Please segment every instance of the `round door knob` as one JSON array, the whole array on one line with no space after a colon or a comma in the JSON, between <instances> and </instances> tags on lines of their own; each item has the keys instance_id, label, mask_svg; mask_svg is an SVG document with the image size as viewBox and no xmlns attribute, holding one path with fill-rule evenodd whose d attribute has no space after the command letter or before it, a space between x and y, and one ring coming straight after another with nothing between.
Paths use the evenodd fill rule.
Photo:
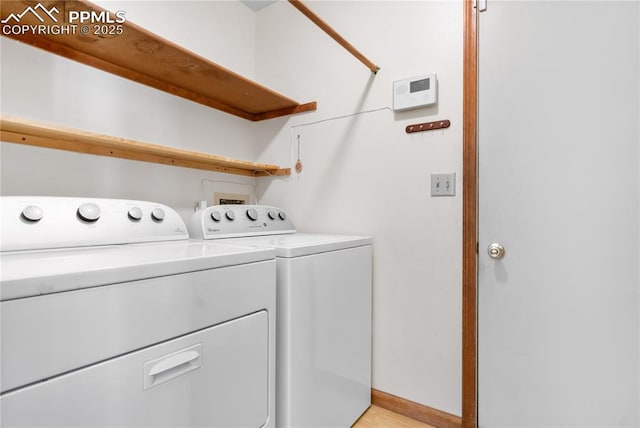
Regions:
<instances>
[{"instance_id":1,"label":"round door knob","mask_svg":"<svg viewBox=\"0 0 640 428\"><path fill-rule=\"evenodd\" d=\"M216 222L218 222L221 220L221 216L220 212L216 211L212 211L210 215L211 219Z\"/></svg>"},{"instance_id":2,"label":"round door knob","mask_svg":"<svg viewBox=\"0 0 640 428\"><path fill-rule=\"evenodd\" d=\"M225 216L228 220L233 221L235 218L235 213L232 211L226 211Z\"/></svg>"},{"instance_id":3,"label":"round door knob","mask_svg":"<svg viewBox=\"0 0 640 428\"><path fill-rule=\"evenodd\" d=\"M487 251L490 257L496 259L500 259L504 256L505 252L504 248L501 244L497 243L492 243L488 246Z\"/></svg>"},{"instance_id":4,"label":"round door knob","mask_svg":"<svg viewBox=\"0 0 640 428\"><path fill-rule=\"evenodd\" d=\"M92 203L84 203L78 208L77 213L78 217L84 221L89 222L94 222L99 219L101 214L100 209L96 204Z\"/></svg>"},{"instance_id":5,"label":"round door knob","mask_svg":"<svg viewBox=\"0 0 640 428\"><path fill-rule=\"evenodd\" d=\"M252 208L251 208L247 210L246 213L247 216L250 220L255 221L258 219L258 214L256 210Z\"/></svg>"},{"instance_id":6,"label":"round door knob","mask_svg":"<svg viewBox=\"0 0 640 428\"><path fill-rule=\"evenodd\" d=\"M160 208L156 208L152 210L151 215L151 216L154 221L156 221L160 222L164 220L165 214L164 210Z\"/></svg>"}]
</instances>

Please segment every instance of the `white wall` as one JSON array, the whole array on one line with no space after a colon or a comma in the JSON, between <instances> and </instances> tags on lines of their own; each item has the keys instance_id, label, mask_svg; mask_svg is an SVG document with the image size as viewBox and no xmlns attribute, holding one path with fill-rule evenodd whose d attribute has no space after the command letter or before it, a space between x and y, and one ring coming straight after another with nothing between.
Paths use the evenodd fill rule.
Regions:
<instances>
[{"instance_id":1,"label":"white wall","mask_svg":"<svg viewBox=\"0 0 640 428\"><path fill-rule=\"evenodd\" d=\"M237 1L205 0L164 0L160 1L150 0L99 0L92 2L111 11L124 10L128 21L132 22L176 44L246 77L253 79L255 72L255 13Z\"/></svg>"},{"instance_id":2,"label":"white wall","mask_svg":"<svg viewBox=\"0 0 640 428\"><path fill-rule=\"evenodd\" d=\"M2 64L1 73L1 110L2 114L120 137L250 160L256 157L251 123L212 109L103 72L2 37L0 43ZM214 191L253 193L252 186L201 182L202 178L252 183L253 179L202 171L2 143L2 195L31 194L106 197L151 200L173 206L186 218L190 215L193 202L205 198L212 202ZM254 72L254 13L238 2L191 2L187 8L184 2L99 2L112 10L126 10L129 21L145 26L152 31L181 43L191 50L251 77Z\"/></svg>"},{"instance_id":3,"label":"white wall","mask_svg":"<svg viewBox=\"0 0 640 428\"><path fill-rule=\"evenodd\" d=\"M303 172L286 180L260 181L261 202L288 209L299 230L365 234L374 236L373 387L459 416L461 409L461 263L462 13L461 2L343 1L308 2L308 6L381 68L376 76L285 1L279 2L256 13L256 76L261 82L302 102L318 101L318 111L259 124L257 143L261 160L290 165L297 156L297 138L300 134ZM439 105L410 112L392 113L392 81L429 72L438 73ZM457 172L457 196L452 198L430 198L430 173ZM444 131L406 135L405 125L439 119L451 119L452 127ZM334 118L369 110L377 111L338 119Z\"/></svg>"}]
</instances>

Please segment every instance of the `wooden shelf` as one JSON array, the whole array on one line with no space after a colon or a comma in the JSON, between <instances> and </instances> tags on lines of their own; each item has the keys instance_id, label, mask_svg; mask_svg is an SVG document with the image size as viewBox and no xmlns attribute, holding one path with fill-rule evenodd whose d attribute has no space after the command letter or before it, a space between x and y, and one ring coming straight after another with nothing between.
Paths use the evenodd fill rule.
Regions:
<instances>
[{"instance_id":1,"label":"wooden shelf","mask_svg":"<svg viewBox=\"0 0 640 428\"><path fill-rule=\"evenodd\" d=\"M95 35L93 25L88 26L89 34L80 34L82 25L77 25L75 34L34 34L29 31L23 33L3 35L102 70L252 121L258 121L316 109L316 102L301 104L193 53L126 20L122 25L123 34ZM69 11L101 13L105 10L87 1L44 0L39 2L49 10L54 6L57 10L58 25L66 25ZM1 1L1 17L7 17L12 13L17 16L26 10L27 6L33 6L34 1ZM20 19L20 25L37 25L42 24L33 13L26 13ZM16 24L12 19L2 27Z\"/></svg>"},{"instance_id":2,"label":"wooden shelf","mask_svg":"<svg viewBox=\"0 0 640 428\"><path fill-rule=\"evenodd\" d=\"M50 125L40 124L21 119L2 117L0 121L0 137L2 141L7 142L105 156L205 170L255 177L266 176L286 176L291 174L290 169L273 165L250 162L214 155L184 150L82 131Z\"/></svg>"}]
</instances>

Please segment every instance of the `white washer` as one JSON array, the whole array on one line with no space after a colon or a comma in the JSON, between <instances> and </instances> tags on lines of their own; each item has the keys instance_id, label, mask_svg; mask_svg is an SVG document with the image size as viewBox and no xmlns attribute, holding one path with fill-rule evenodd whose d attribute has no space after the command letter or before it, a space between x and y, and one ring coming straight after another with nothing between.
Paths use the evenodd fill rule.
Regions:
<instances>
[{"instance_id":1,"label":"white washer","mask_svg":"<svg viewBox=\"0 0 640 428\"><path fill-rule=\"evenodd\" d=\"M184 223L172 208L150 202L83 198L7 197L1 198L2 234L0 259L1 363L1 427L187 427L275 427L275 265L274 250L226 246L215 243L189 241Z\"/></svg>"},{"instance_id":2,"label":"white washer","mask_svg":"<svg viewBox=\"0 0 640 428\"><path fill-rule=\"evenodd\" d=\"M343 428L351 426L371 404L371 327L372 241L370 237L321 234L297 233L292 222L283 210L265 206L222 205L209 207L194 214L189 224L190 237L198 239L219 239L218 242L275 249L277 266L277 428Z\"/></svg>"}]
</instances>

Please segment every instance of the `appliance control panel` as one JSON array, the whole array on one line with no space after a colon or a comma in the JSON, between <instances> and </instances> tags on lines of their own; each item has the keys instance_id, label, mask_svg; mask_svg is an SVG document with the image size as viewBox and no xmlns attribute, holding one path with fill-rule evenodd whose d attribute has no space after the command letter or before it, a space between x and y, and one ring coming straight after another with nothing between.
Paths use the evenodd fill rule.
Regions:
<instances>
[{"instance_id":1,"label":"appliance control panel","mask_svg":"<svg viewBox=\"0 0 640 428\"><path fill-rule=\"evenodd\" d=\"M12 251L78 247L163 241L184 240L188 239L187 229L182 219L175 210L165 205L144 201L90 198L58 197L3 196L0 200L2 238L0 244L0 251Z\"/></svg>"},{"instance_id":2,"label":"appliance control panel","mask_svg":"<svg viewBox=\"0 0 640 428\"><path fill-rule=\"evenodd\" d=\"M274 207L259 205L215 205L198 211L193 214L188 226L190 237L196 239L213 239L234 237L267 235L292 233L296 231L293 223L285 211Z\"/></svg>"}]
</instances>

